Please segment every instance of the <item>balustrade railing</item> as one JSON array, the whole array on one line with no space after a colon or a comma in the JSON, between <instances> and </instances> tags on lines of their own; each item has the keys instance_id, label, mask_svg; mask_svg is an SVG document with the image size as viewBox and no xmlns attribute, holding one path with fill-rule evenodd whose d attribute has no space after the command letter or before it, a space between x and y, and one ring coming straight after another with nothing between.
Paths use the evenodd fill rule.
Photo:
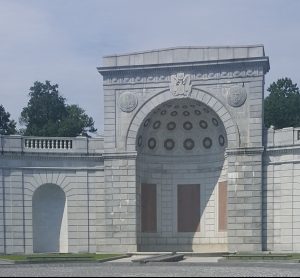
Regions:
<instances>
[{"instance_id":1,"label":"balustrade railing","mask_svg":"<svg viewBox=\"0 0 300 278\"><path fill-rule=\"evenodd\" d=\"M26 139L24 140L25 144L24 147L27 149L42 149L57 150L59 149L64 150L68 150L73 148L73 142L72 140L58 139L44 139L36 138L38 139L29 138L31 139Z\"/></svg>"},{"instance_id":2,"label":"balustrade railing","mask_svg":"<svg viewBox=\"0 0 300 278\"><path fill-rule=\"evenodd\" d=\"M37 153L58 153L81 154L102 154L104 146L104 137L99 137L95 138L77 137L28 137L17 135L13 135L11 136L0 136L0 152L14 152Z\"/></svg>"}]
</instances>

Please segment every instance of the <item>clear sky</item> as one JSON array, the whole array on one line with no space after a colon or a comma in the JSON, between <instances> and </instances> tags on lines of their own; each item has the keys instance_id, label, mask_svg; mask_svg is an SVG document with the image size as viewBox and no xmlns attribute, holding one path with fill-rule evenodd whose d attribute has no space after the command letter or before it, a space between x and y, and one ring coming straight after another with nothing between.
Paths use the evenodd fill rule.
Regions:
<instances>
[{"instance_id":1,"label":"clear sky","mask_svg":"<svg viewBox=\"0 0 300 278\"><path fill-rule=\"evenodd\" d=\"M0 0L0 102L17 122L23 107L27 105L29 88L37 81L49 80L53 83L58 83L60 91L69 104L78 104L92 116L100 133L103 129L103 110L102 79L95 68L101 65L102 56L112 54L147 50L177 46L204 46L229 45L264 44L266 54L270 59L271 69L266 78L266 88L280 77L290 77L294 83L300 83L300 0L146 0Z\"/></svg>"}]
</instances>

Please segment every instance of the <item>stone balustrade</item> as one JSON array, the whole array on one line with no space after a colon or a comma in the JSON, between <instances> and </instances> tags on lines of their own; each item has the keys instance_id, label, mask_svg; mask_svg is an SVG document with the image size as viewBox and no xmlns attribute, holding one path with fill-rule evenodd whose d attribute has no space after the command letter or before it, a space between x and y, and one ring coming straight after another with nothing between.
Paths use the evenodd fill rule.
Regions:
<instances>
[{"instance_id":1,"label":"stone balustrade","mask_svg":"<svg viewBox=\"0 0 300 278\"><path fill-rule=\"evenodd\" d=\"M73 141L72 140L56 139L44 139L28 138L30 139L25 138L24 141L24 148L27 149L50 149L52 150L57 149L61 149L68 150L72 149L73 145Z\"/></svg>"},{"instance_id":2,"label":"stone balustrade","mask_svg":"<svg viewBox=\"0 0 300 278\"><path fill-rule=\"evenodd\" d=\"M102 137L96 138L76 137L72 138L66 137L28 137L16 135L11 136L0 136L0 145L2 153L5 152L11 152L34 153L57 153L80 154L99 154L103 153L103 146L104 140Z\"/></svg>"}]
</instances>

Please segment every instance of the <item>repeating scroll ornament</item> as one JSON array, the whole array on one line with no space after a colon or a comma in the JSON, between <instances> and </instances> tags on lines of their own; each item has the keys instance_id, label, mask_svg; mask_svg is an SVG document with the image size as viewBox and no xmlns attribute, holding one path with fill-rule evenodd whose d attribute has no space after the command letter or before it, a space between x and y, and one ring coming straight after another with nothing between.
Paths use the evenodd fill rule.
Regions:
<instances>
[{"instance_id":1,"label":"repeating scroll ornament","mask_svg":"<svg viewBox=\"0 0 300 278\"><path fill-rule=\"evenodd\" d=\"M238 107L242 106L245 102L247 98L247 94L246 90L244 86L235 86L233 87L232 87L228 90L227 99L229 105L233 107Z\"/></svg>"},{"instance_id":2,"label":"repeating scroll ornament","mask_svg":"<svg viewBox=\"0 0 300 278\"><path fill-rule=\"evenodd\" d=\"M171 80L170 89L171 93L175 96L181 96L179 95L188 96L191 92L191 90L192 88L190 75L186 75L183 73L178 73L175 75L171 75Z\"/></svg>"},{"instance_id":3,"label":"repeating scroll ornament","mask_svg":"<svg viewBox=\"0 0 300 278\"><path fill-rule=\"evenodd\" d=\"M138 104L138 100L135 94L131 92L125 92L121 94L119 98L119 106L122 111L127 113L131 112L136 108Z\"/></svg>"}]
</instances>

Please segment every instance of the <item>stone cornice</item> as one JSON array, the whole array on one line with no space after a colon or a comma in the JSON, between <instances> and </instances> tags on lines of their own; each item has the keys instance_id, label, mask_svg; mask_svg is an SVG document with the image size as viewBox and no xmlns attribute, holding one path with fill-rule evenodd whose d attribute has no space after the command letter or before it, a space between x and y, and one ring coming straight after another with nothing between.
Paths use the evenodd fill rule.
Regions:
<instances>
[{"instance_id":1,"label":"stone cornice","mask_svg":"<svg viewBox=\"0 0 300 278\"><path fill-rule=\"evenodd\" d=\"M3 159L13 159L22 160L31 159L36 161L37 160L69 160L94 161L103 161L103 158L104 159L102 154L93 154L85 155L65 153L31 153L11 152L2 152L4 153L0 153L0 160Z\"/></svg>"},{"instance_id":2,"label":"stone cornice","mask_svg":"<svg viewBox=\"0 0 300 278\"><path fill-rule=\"evenodd\" d=\"M117 153L105 153L103 154L104 160L108 160L123 159L136 159L137 157L137 152L119 152Z\"/></svg>"},{"instance_id":3,"label":"stone cornice","mask_svg":"<svg viewBox=\"0 0 300 278\"><path fill-rule=\"evenodd\" d=\"M241 148L227 149L226 152L226 156L231 155L261 155L264 151L264 147L244 147L246 148Z\"/></svg>"},{"instance_id":4,"label":"stone cornice","mask_svg":"<svg viewBox=\"0 0 300 278\"><path fill-rule=\"evenodd\" d=\"M284 145L286 146L281 146L267 147L265 150L266 155L279 154L289 154L297 152L300 152L300 145Z\"/></svg>"},{"instance_id":5,"label":"stone cornice","mask_svg":"<svg viewBox=\"0 0 300 278\"><path fill-rule=\"evenodd\" d=\"M104 171L104 166L96 167L34 167L36 166L29 167L25 167L19 166L13 167L1 167L1 169L6 170L36 170L45 171L49 170L54 171L92 171Z\"/></svg>"},{"instance_id":6,"label":"stone cornice","mask_svg":"<svg viewBox=\"0 0 300 278\"><path fill-rule=\"evenodd\" d=\"M131 74L134 72L147 71L147 72L155 70L156 71L167 71L169 70L177 72L182 69L197 69L215 67L222 68L222 66L228 67L228 66L233 67L238 67L242 65L245 68L248 63L248 67L254 64L257 66L262 66L265 73L269 71L269 62L268 57L258 57L256 58L232 59L226 60L204 61L197 62L197 61L193 62L173 63L157 64L141 65L121 66L101 67L97 67L98 72L104 76L111 75L116 75L119 73L123 73L130 72Z\"/></svg>"}]
</instances>

